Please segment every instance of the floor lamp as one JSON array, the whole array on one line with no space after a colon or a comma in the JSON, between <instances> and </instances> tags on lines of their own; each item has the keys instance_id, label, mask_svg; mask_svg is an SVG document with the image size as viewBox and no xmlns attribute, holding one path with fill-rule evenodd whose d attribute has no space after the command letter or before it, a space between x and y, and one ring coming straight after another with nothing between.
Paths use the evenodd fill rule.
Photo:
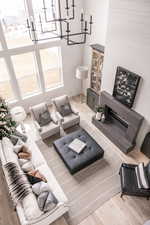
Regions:
<instances>
[{"instance_id":1,"label":"floor lamp","mask_svg":"<svg viewBox=\"0 0 150 225\"><path fill-rule=\"evenodd\" d=\"M83 81L87 79L88 77L88 68L84 66L78 66L76 70L76 78L81 80L81 89L83 92ZM85 95L81 92L80 96L81 102L81 103L85 102L83 100L83 95Z\"/></svg>"}]
</instances>

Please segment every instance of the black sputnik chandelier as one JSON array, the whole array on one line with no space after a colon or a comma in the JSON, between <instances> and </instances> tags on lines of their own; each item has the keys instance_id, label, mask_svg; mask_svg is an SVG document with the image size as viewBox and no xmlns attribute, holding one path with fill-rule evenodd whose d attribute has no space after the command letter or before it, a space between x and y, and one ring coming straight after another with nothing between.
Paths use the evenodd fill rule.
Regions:
<instances>
[{"instance_id":1,"label":"black sputnik chandelier","mask_svg":"<svg viewBox=\"0 0 150 225\"><path fill-rule=\"evenodd\" d=\"M46 4L45 0L42 0L42 4L43 6L41 12L43 12L39 14L34 19L30 17L27 20L27 26L31 40L34 42L42 41L52 39L58 39L56 38L64 39L67 41L67 45L73 45L82 44L86 43L87 37L87 35L91 35L92 31L92 27L93 21L92 16L90 16L89 21L85 20L83 11L81 14L80 21L81 26L80 31L75 33L71 32L71 25L72 23L75 19L75 0L66 0L65 8L63 12L65 13L62 13L62 8L61 4L62 0L51 0L49 6L47 5ZM51 17L49 20L48 16L48 12L51 12ZM80 41L73 40L75 36L78 40L80 37ZM63 18L62 14L63 14L67 15ZM46 24L46 30L44 27Z\"/></svg>"}]
</instances>

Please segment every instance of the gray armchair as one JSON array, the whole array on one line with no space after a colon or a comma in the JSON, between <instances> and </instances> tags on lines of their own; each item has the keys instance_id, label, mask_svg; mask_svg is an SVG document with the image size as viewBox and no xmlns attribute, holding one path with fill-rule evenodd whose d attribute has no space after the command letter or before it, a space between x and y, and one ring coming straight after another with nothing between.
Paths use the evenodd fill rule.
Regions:
<instances>
[{"instance_id":1,"label":"gray armchair","mask_svg":"<svg viewBox=\"0 0 150 225\"><path fill-rule=\"evenodd\" d=\"M42 139L44 139L54 135L58 133L60 133L60 127L58 121L58 120L55 115L55 114L50 113L48 107L46 103L43 103L36 105L30 108L31 113L35 127Z\"/></svg>"},{"instance_id":2,"label":"gray armchair","mask_svg":"<svg viewBox=\"0 0 150 225\"><path fill-rule=\"evenodd\" d=\"M56 115L58 120L60 121L61 125L64 128L62 129L66 129L70 127L71 127L80 123L80 118L79 113L74 110L71 105L69 99L67 95L63 95L65 96L56 97L58 98L53 99L53 103L55 107L56 111Z\"/></svg>"}]
</instances>

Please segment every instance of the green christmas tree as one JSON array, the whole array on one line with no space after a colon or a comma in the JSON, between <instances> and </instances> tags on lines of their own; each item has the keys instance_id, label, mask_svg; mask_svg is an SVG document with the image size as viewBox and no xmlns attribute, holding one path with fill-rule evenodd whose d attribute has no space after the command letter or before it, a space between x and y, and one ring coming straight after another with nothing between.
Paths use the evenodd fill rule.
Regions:
<instances>
[{"instance_id":1,"label":"green christmas tree","mask_svg":"<svg viewBox=\"0 0 150 225\"><path fill-rule=\"evenodd\" d=\"M7 105L4 99L0 97L0 141L3 137L7 137L9 138L11 134L13 134L16 129L16 125L15 121L13 121L11 116Z\"/></svg>"}]
</instances>

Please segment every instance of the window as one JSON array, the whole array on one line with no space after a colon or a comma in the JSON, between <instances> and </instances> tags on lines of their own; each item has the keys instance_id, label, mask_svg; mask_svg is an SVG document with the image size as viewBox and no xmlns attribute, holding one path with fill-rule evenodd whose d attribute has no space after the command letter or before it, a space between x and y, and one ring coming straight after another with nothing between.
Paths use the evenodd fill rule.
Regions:
<instances>
[{"instance_id":1,"label":"window","mask_svg":"<svg viewBox=\"0 0 150 225\"><path fill-rule=\"evenodd\" d=\"M49 43L39 42L35 43L31 41L27 28L27 18L26 13L32 15L34 14L34 19L38 22L37 26L40 26L39 19L39 13L41 16L43 21L45 19L49 20L52 19L52 14L55 11L49 12L49 2L50 0L45 0L46 6L48 6L47 11L48 13L46 19L43 10L44 9L40 10L43 4L43 0L16 0L12 1L8 0L0 0L1 9L0 10L0 68L0 93L5 99L10 100L20 100L26 97L31 97L35 94L42 93L49 90L54 87L60 86L62 83L62 74L61 51L61 47L56 47L48 48L47 46L54 45L51 40ZM56 29L55 24L51 23L45 23L45 27L43 24L43 29Z\"/></svg>"},{"instance_id":2,"label":"window","mask_svg":"<svg viewBox=\"0 0 150 225\"><path fill-rule=\"evenodd\" d=\"M61 60L60 54L61 56L60 48L56 47L52 47L54 48L45 49L41 50L41 57L43 69L45 84L46 88L48 89L62 83L61 68Z\"/></svg>"},{"instance_id":3,"label":"window","mask_svg":"<svg viewBox=\"0 0 150 225\"><path fill-rule=\"evenodd\" d=\"M0 0L1 9L0 12L1 21L6 40L9 49L10 48L15 48L21 46L32 44L31 40L30 40L27 28L26 20L27 16L26 16L24 0L12 0L14 1L6 0Z\"/></svg>"},{"instance_id":4,"label":"window","mask_svg":"<svg viewBox=\"0 0 150 225\"><path fill-rule=\"evenodd\" d=\"M43 0L34 0L36 1L32 1L33 10L34 16L34 22L35 20L37 30L36 33L38 39L44 39L51 36L51 37L55 37L56 35L59 31L58 27L55 22L47 22L53 19L57 17L58 19L58 13L56 9L59 6L53 7L51 9L51 5L53 5L53 0L44 0L44 2L43 4ZM53 33L48 33L44 31L53 31ZM46 9L45 14L43 8L44 6ZM40 24L40 21L42 21L42 25ZM55 3L56 4L57 4L56 0ZM42 26L42 28L40 27Z\"/></svg>"},{"instance_id":5,"label":"window","mask_svg":"<svg viewBox=\"0 0 150 225\"><path fill-rule=\"evenodd\" d=\"M10 79L7 69L6 64L3 58L0 58L0 96L1 96L7 100L11 100L15 98L14 97L11 86Z\"/></svg>"},{"instance_id":6,"label":"window","mask_svg":"<svg viewBox=\"0 0 150 225\"><path fill-rule=\"evenodd\" d=\"M12 56L12 59L14 67L17 80L18 81L22 96L26 96L30 94L32 94L38 91L39 90L39 86L37 80L37 75L35 63L35 58L32 52L28 53L19 55Z\"/></svg>"}]
</instances>

